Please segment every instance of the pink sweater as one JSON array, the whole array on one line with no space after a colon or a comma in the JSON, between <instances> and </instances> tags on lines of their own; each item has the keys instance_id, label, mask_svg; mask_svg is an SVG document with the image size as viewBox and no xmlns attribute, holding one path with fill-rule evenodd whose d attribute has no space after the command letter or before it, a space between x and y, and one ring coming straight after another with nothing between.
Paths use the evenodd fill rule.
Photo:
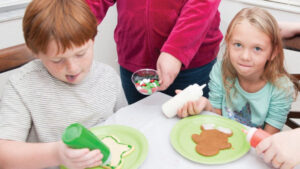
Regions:
<instances>
[{"instance_id":1,"label":"pink sweater","mask_svg":"<svg viewBox=\"0 0 300 169\"><path fill-rule=\"evenodd\" d=\"M117 45L118 59L120 65L126 69L133 72L141 68L151 68L155 69L157 60L161 52L165 52L169 53L180 60L183 64L182 70L199 67L212 61L216 56L219 50L219 45L223 36L219 29L220 19L220 15L218 8L220 0L117 0L86 0L100 23L104 18L109 7L117 1L118 21L115 31L114 36Z\"/></svg>"}]
</instances>

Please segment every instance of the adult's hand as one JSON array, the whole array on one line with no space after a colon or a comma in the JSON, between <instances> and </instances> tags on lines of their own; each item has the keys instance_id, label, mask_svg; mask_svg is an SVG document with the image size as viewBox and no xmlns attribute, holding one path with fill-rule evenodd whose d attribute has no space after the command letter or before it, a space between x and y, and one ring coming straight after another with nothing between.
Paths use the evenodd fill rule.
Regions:
<instances>
[{"instance_id":1,"label":"adult's hand","mask_svg":"<svg viewBox=\"0 0 300 169\"><path fill-rule=\"evenodd\" d=\"M162 52L159 57L157 61L157 70L159 78L160 88L159 86L158 90L164 90L168 88L173 82L177 76L181 68L181 62L175 57L168 53Z\"/></svg>"},{"instance_id":2,"label":"adult's hand","mask_svg":"<svg viewBox=\"0 0 300 169\"><path fill-rule=\"evenodd\" d=\"M256 147L256 151L258 155L263 154L264 161L267 163L272 163L272 165L276 168L286 169L290 169L294 168L297 164L300 164L300 133L300 129L293 129L295 130L281 132L273 135L265 139Z\"/></svg>"}]
</instances>

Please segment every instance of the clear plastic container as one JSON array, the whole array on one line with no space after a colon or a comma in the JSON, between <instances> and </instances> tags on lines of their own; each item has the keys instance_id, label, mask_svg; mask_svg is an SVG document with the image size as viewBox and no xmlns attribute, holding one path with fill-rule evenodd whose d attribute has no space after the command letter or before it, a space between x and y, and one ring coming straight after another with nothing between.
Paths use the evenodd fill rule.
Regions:
<instances>
[{"instance_id":1,"label":"clear plastic container","mask_svg":"<svg viewBox=\"0 0 300 169\"><path fill-rule=\"evenodd\" d=\"M152 69L141 69L133 73L131 78L132 82L135 86L138 92L144 95L150 95L156 92L158 88L159 84L159 78L157 73L156 70Z\"/></svg>"}]
</instances>

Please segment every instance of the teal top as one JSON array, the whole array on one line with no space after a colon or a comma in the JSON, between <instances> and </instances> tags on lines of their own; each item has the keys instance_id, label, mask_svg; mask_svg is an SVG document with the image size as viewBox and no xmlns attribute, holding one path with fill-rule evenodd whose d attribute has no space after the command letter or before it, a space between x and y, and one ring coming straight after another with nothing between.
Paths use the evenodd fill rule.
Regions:
<instances>
[{"instance_id":1,"label":"teal top","mask_svg":"<svg viewBox=\"0 0 300 169\"><path fill-rule=\"evenodd\" d=\"M270 83L266 83L264 87L258 91L254 93L250 93L243 90L236 78L234 86L230 91L231 102L226 99L226 92L223 84L221 71L222 61L219 60L213 67L210 76L210 81L208 85L210 90L209 95L209 100L213 107L222 110L222 115L228 118L232 119L249 126L254 127L264 127L265 123L267 123L272 126L278 129L282 129L283 125L284 125L294 97L294 91L293 84L288 77L283 77L279 78L276 82L276 86Z\"/></svg>"}]
</instances>

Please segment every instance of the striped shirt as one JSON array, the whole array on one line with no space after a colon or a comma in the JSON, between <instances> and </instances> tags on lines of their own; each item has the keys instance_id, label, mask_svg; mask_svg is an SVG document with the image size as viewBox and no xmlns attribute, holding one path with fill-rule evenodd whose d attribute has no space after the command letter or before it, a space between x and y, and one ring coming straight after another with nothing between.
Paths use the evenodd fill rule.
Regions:
<instances>
[{"instance_id":1,"label":"striped shirt","mask_svg":"<svg viewBox=\"0 0 300 169\"><path fill-rule=\"evenodd\" d=\"M39 59L35 60L22 67L14 74L10 77L4 89L0 106L0 139L14 140L18 141L35 142L52 142L60 140L62 133L66 127L72 123L78 122L89 128L102 122L120 108L127 104L119 76L112 68L107 65L94 61L90 71L86 78L79 84L69 84L61 81L50 75Z\"/></svg>"}]
</instances>

